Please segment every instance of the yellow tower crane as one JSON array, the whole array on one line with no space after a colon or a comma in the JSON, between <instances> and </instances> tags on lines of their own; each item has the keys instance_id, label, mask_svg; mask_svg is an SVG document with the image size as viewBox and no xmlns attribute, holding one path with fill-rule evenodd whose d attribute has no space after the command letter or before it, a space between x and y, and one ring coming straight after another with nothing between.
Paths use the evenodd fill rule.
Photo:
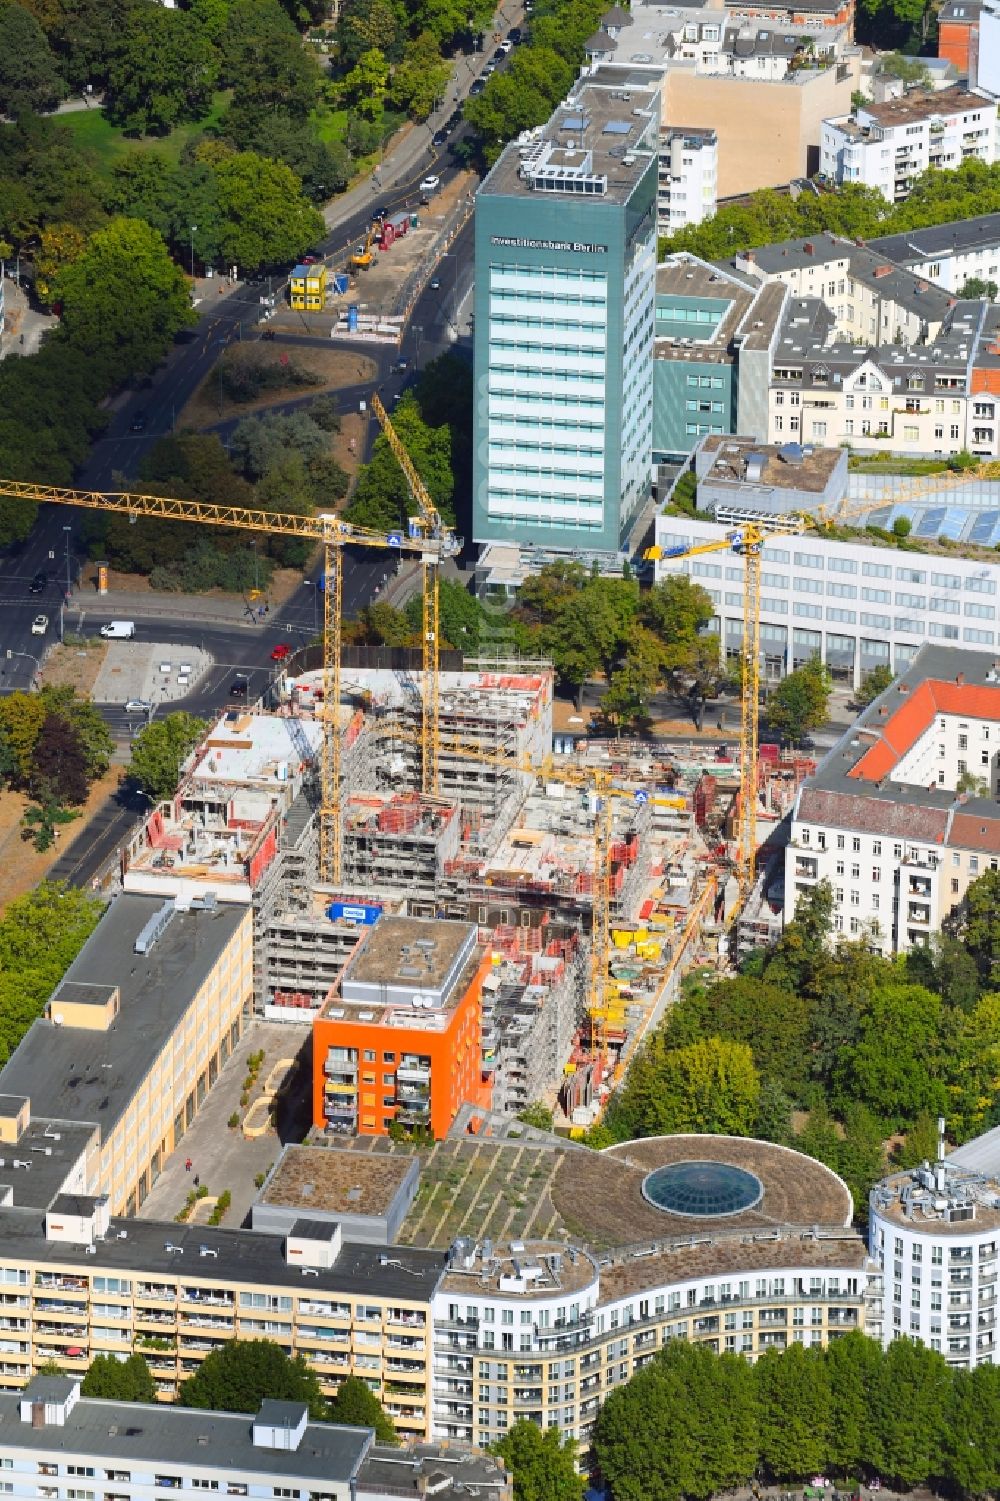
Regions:
<instances>
[{"instance_id":1,"label":"yellow tower crane","mask_svg":"<svg viewBox=\"0 0 1000 1501\"><path fill-rule=\"evenodd\" d=\"M411 541L422 547L423 583L422 608L422 641L423 663L422 688L422 790L427 795L436 795L438 783L439 732L440 602L440 563L445 558L455 556L461 551L462 541L443 520L392 423L379 397L376 393L372 398L372 408L406 480L420 515L409 518L409 534Z\"/></svg>"},{"instance_id":2,"label":"yellow tower crane","mask_svg":"<svg viewBox=\"0 0 1000 1501\"><path fill-rule=\"evenodd\" d=\"M338 884L342 871L341 736L336 722L340 703L343 547L349 545L417 551L426 559L438 544L433 540L396 533L383 534L347 523L331 513L307 516L127 492L113 494L0 480L0 497L80 507L127 515L132 521L142 517L185 521L271 534L292 536L322 542L324 577L323 692L325 728L321 754L320 865L323 880Z\"/></svg>"}]
</instances>

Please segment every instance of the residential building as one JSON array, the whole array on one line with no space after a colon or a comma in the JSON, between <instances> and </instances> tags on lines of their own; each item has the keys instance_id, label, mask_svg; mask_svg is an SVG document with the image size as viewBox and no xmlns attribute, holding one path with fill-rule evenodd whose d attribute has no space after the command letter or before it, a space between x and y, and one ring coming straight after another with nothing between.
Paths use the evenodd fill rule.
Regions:
<instances>
[{"instance_id":1,"label":"residential building","mask_svg":"<svg viewBox=\"0 0 1000 1501\"><path fill-rule=\"evenodd\" d=\"M878 189L889 202L900 202L908 196L916 176L930 168L955 169L965 160L977 159L990 164L996 159L997 101L984 95L957 87L934 92L912 93L895 100L860 106L851 114L824 119L820 155L821 174L834 184L855 183Z\"/></svg>"},{"instance_id":2,"label":"residential building","mask_svg":"<svg viewBox=\"0 0 1000 1501\"><path fill-rule=\"evenodd\" d=\"M300 264L295 266L289 275L289 297L292 310L311 311L324 311L326 299L326 265L322 262L312 264Z\"/></svg>"},{"instance_id":3,"label":"residential building","mask_svg":"<svg viewBox=\"0 0 1000 1501\"><path fill-rule=\"evenodd\" d=\"M920 229L914 229L870 240L866 243L870 250L919 277L925 278L952 295L958 295L965 283L973 278L1000 283L1000 214L987 214L963 220L952 221Z\"/></svg>"},{"instance_id":4,"label":"residential building","mask_svg":"<svg viewBox=\"0 0 1000 1501\"><path fill-rule=\"evenodd\" d=\"M385 1136L393 1125L424 1128L436 1139L446 1136L464 1102L489 1104L489 1086L483 1082L482 986L491 961L478 944L475 926L453 921L429 921L389 915L365 929L335 989L313 1024L313 1123L317 1129L335 1133Z\"/></svg>"},{"instance_id":5,"label":"residential building","mask_svg":"<svg viewBox=\"0 0 1000 1501\"><path fill-rule=\"evenodd\" d=\"M37 1375L22 1393L0 1393L0 1466L5 1471L7 1495L38 1498L102 1493L115 1501L141 1501L155 1490L168 1489L190 1495L208 1492L245 1497L279 1496L294 1501L396 1501L436 1494L444 1489L456 1501L474 1497L511 1501L511 1480L498 1458L461 1448L427 1444L405 1449L376 1444L373 1430L311 1421L305 1404L266 1399L254 1417L225 1412L120 1403L81 1397L78 1378Z\"/></svg>"},{"instance_id":6,"label":"residential building","mask_svg":"<svg viewBox=\"0 0 1000 1501\"><path fill-rule=\"evenodd\" d=\"M769 1143L691 1134L637 1141L599 1155L595 1173L620 1175L614 1197L628 1226L636 1215L644 1236L621 1252L597 1256L564 1241L528 1240L510 1244L464 1238L454 1245L447 1272L433 1295L435 1359L435 1436L485 1443L500 1437L521 1417L577 1438L586 1453L597 1412L607 1393L626 1381L672 1339L692 1340L752 1359L765 1350L795 1343L818 1346L865 1324L866 1260L864 1245L849 1227L852 1200L844 1184L814 1160ZM581 1160L576 1204L591 1203L595 1185Z\"/></svg>"},{"instance_id":7,"label":"residential building","mask_svg":"<svg viewBox=\"0 0 1000 1501\"><path fill-rule=\"evenodd\" d=\"M651 486L657 165L660 102L655 84L625 70L605 69L580 81L543 127L505 149L478 190L475 215L475 449L472 532L476 543L518 540L563 550L583 547L616 554L645 513Z\"/></svg>"},{"instance_id":8,"label":"residential building","mask_svg":"<svg viewBox=\"0 0 1000 1501\"><path fill-rule=\"evenodd\" d=\"M85 1131L89 1145L83 1164L67 1177L81 1193L107 1195L113 1213L134 1214L199 1111L246 1026L252 1010L251 919L245 908L220 905L206 895L185 909L171 900L126 894L115 899L46 1004L44 1017L35 1021L0 1072L3 1123L0 1133L32 1167L24 1135L35 1121L62 1135L62 1121Z\"/></svg>"},{"instance_id":9,"label":"residential building","mask_svg":"<svg viewBox=\"0 0 1000 1501\"><path fill-rule=\"evenodd\" d=\"M928 645L837 743L796 796L785 857L785 918L791 920L800 894L826 879L834 889L834 927L848 936L862 936L885 952L904 952L926 944L964 899L969 884L1000 861L1000 672L995 654Z\"/></svg>"},{"instance_id":10,"label":"residential building","mask_svg":"<svg viewBox=\"0 0 1000 1501\"><path fill-rule=\"evenodd\" d=\"M873 249L828 232L801 239L780 242L738 253L725 267L753 282L783 282L797 299L818 299L826 305L832 321L820 334L827 341L832 332L858 345L912 345L935 340L955 300L920 276L899 267ZM787 313L793 323L804 315Z\"/></svg>"},{"instance_id":11,"label":"residential building","mask_svg":"<svg viewBox=\"0 0 1000 1501\"><path fill-rule=\"evenodd\" d=\"M899 481L900 504L872 489L869 509L859 511L869 477L850 475L845 494L856 525L890 528L898 515L912 519L914 537L933 544L942 526L950 538L967 534L984 545L904 554L859 530L855 538L830 538L821 530L768 540L763 555L761 606L762 673L776 681L818 653L838 681L856 688L877 665L904 673L925 641L986 650L998 645L997 604L1000 570L989 545L995 530L1000 540L1000 497L991 498L998 487L987 485L981 512L945 491L921 505L907 500L906 481ZM656 546L665 554L673 547L723 538L732 521L749 514L838 508L846 450L797 455L750 440L711 438L695 456L699 508L705 507L705 520L666 513L656 520ZM683 571L707 589L716 611L709 628L720 633L720 650L732 663L739 660L743 635L743 563L737 555L658 559L655 565L657 579ZM761 458L748 476L746 467L756 454Z\"/></svg>"},{"instance_id":12,"label":"residential building","mask_svg":"<svg viewBox=\"0 0 1000 1501\"><path fill-rule=\"evenodd\" d=\"M937 1161L884 1179L871 1191L869 1233L872 1259L877 1265L880 1284L877 1301L873 1285L871 1333L886 1345L894 1338L914 1338L940 1353L953 1369L998 1363L1000 1348L997 1332L997 1250L1000 1239L1000 1153L996 1128L945 1155L942 1120Z\"/></svg>"},{"instance_id":13,"label":"residential building","mask_svg":"<svg viewBox=\"0 0 1000 1501\"><path fill-rule=\"evenodd\" d=\"M663 133L685 132L689 121L711 121L718 140L717 193L721 198L777 184L817 171L822 119L850 108L851 91L860 83L860 51L851 44L853 6L825 0L807 6L718 4L701 6L636 3L628 13L616 8L603 17L600 30L585 44L590 69L613 65L655 81L661 92Z\"/></svg>"},{"instance_id":14,"label":"residential building","mask_svg":"<svg viewBox=\"0 0 1000 1501\"><path fill-rule=\"evenodd\" d=\"M715 213L717 204L718 138L715 129L686 127L681 129L669 129L660 137L657 205L658 233L668 236L687 225L698 224Z\"/></svg>"},{"instance_id":15,"label":"residential building","mask_svg":"<svg viewBox=\"0 0 1000 1501\"><path fill-rule=\"evenodd\" d=\"M979 86L978 66L979 50L979 22L982 0L947 0L938 13L938 57L944 59L953 64L961 78L967 78L972 87Z\"/></svg>"},{"instance_id":16,"label":"residential building","mask_svg":"<svg viewBox=\"0 0 1000 1501\"><path fill-rule=\"evenodd\" d=\"M413 1439L431 1436L430 1297L444 1270L443 1253L395 1246L390 1257L380 1246L343 1241L338 1224L299 1217L285 1235L109 1217L107 1199L65 1194L56 1196L43 1215L21 1206L22 1179L16 1179L14 1204L0 1208L0 1233L4 1315L8 1322L0 1357L0 1387L21 1387L39 1366L55 1360L67 1374L84 1374L96 1354L125 1358L136 1349L147 1359L161 1400L174 1401L180 1384L211 1352L233 1338L267 1338L311 1363L325 1392L332 1394L351 1373L365 1380L387 1408L402 1435Z\"/></svg>"}]
</instances>

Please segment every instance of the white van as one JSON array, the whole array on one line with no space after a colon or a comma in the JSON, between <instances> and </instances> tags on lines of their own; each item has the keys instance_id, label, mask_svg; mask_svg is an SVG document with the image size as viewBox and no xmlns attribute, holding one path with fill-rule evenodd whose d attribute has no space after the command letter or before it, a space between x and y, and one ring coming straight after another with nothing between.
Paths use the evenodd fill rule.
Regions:
<instances>
[{"instance_id":1,"label":"white van","mask_svg":"<svg viewBox=\"0 0 1000 1501\"><path fill-rule=\"evenodd\" d=\"M135 634L135 622L118 620L109 623L100 628L100 636L111 639L132 639Z\"/></svg>"}]
</instances>

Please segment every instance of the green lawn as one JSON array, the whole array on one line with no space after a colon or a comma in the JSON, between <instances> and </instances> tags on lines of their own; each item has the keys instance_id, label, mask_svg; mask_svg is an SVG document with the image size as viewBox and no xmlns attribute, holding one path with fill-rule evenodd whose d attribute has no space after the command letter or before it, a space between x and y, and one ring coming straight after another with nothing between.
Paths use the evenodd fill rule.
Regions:
<instances>
[{"instance_id":1,"label":"green lawn","mask_svg":"<svg viewBox=\"0 0 1000 1501\"><path fill-rule=\"evenodd\" d=\"M229 101L229 92L220 92L214 96L212 108L201 120L180 126L166 136L131 137L125 135L121 128L111 124L97 107L60 116L59 123L72 132L77 144L92 153L100 170L107 175L124 155L135 149L160 151L173 162L177 162L186 146L208 128L218 124Z\"/></svg>"},{"instance_id":2,"label":"green lawn","mask_svg":"<svg viewBox=\"0 0 1000 1501\"><path fill-rule=\"evenodd\" d=\"M320 140L326 143L334 143L343 141L346 135L348 119L348 110L333 110L321 106L310 113L310 123L315 127Z\"/></svg>"}]
</instances>

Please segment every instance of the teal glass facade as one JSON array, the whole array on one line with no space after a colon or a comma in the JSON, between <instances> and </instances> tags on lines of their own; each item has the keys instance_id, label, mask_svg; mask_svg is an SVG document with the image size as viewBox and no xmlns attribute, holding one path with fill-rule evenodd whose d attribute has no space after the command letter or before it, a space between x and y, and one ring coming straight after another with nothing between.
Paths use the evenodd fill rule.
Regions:
<instances>
[{"instance_id":1,"label":"teal glass facade","mask_svg":"<svg viewBox=\"0 0 1000 1501\"><path fill-rule=\"evenodd\" d=\"M636 170L635 183L624 202L600 193L532 191L519 181L511 192L494 191L488 176L477 198L475 218L475 429L473 537L476 542L510 541L564 550L617 551L650 492L653 414L656 156L652 153Z\"/></svg>"},{"instance_id":2,"label":"teal glass facade","mask_svg":"<svg viewBox=\"0 0 1000 1501\"><path fill-rule=\"evenodd\" d=\"M732 360L697 358L697 345L712 340L731 304L729 298L678 295L656 292L656 337L673 341L670 346L659 348L654 364L653 454L656 461L685 456L704 435L736 432L737 370ZM685 358L685 341L691 341L691 358Z\"/></svg>"}]
</instances>

